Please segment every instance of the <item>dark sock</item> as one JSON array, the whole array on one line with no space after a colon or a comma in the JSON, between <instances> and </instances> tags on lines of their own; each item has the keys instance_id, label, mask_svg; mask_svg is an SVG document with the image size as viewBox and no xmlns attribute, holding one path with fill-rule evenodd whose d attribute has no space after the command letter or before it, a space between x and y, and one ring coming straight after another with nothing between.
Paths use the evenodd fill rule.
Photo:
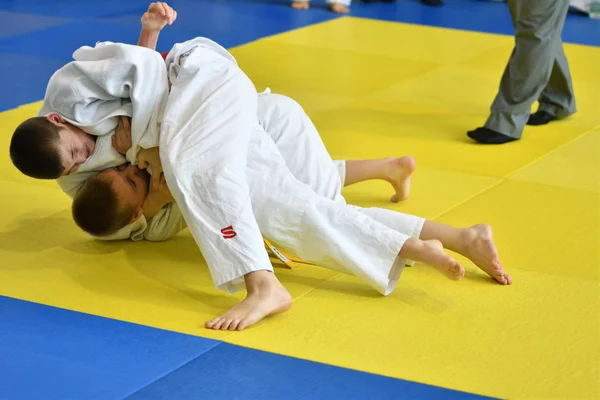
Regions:
<instances>
[{"instance_id":1,"label":"dark sock","mask_svg":"<svg viewBox=\"0 0 600 400\"><path fill-rule=\"evenodd\" d=\"M547 124L549 122L556 119L556 117L549 113L545 111L538 111L535 113L530 115L530 116L527 122L528 125L532 125L534 126Z\"/></svg>"},{"instance_id":2,"label":"dark sock","mask_svg":"<svg viewBox=\"0 0 600 400\"><path fill-rule=\"evenodd\" d=\"M502 144L517 140L517 139L511 137L492 130L484 127L481 127L467 133L469 137L478 142L484 144Z\"/></svg>"},{"instance_id":3,"label":"dark sock","mask_svg":"<svg viewBox=\"0 0 600 400\"><path fill-rule=\"evenodd\" d=\"M420 0L421 3L430 6L441 6L444 4L442 0Z\"/></svg>"}]
</instances>

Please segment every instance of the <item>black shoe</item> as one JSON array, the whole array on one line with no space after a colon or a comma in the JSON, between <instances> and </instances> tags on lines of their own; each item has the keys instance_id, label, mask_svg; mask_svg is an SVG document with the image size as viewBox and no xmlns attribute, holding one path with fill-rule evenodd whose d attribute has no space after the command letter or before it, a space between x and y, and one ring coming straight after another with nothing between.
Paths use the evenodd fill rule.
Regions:
<instances>
[{"instance_id":1,"label":"black shoe","mask_svg":"<svg viewBox=\"0 0 600 400\"><path fill-rule=\"evenodd\" d=\"M538 111L535 113L530 115L526 125L530 125L535 126L547 124L547 123L556 119L556 117L549 113L545 111Z\"/></svg>"},{"instance_id":2,"label":"black shoe","mask_svg":"<svg viewBox=\"0 0 600 400\"><path fill-rule=\"evenodd\" d=\"M492 130L484 127L480 127L472 131L467 132L467 135L472 139L480 143L485 144L502 144L510 142L517 140L517 139L511 137Z\"/></svg>"}]
</instances>

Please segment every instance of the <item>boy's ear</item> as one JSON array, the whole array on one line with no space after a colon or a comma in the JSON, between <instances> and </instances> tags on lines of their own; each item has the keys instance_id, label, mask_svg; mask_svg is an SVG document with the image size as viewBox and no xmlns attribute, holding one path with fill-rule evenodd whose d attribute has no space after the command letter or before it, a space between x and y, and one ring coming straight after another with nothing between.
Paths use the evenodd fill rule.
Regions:
<instances>
[{"instance_id":1,"label":"boy's ear","mask_svg":"<svg viewBox=\"0 0 600 400\"><path fill-rule=\"evenodd\" d=\"M53 113L49 115L48 114L47 118L49 121L57 124L63 124L66 122L63 117L62 118L59 114Z\"/></svg>"},{"instance_id":2,"label":"boy's ear","mask_svg":"<svg viewBox=\"0 0 600 400\"><path fill-rule=\"evenodd\" d=\"M130 224L131 224L139 219L143 214L143 209L140 207L135 210L129 223Z\"/></svg>"}]
</instances>

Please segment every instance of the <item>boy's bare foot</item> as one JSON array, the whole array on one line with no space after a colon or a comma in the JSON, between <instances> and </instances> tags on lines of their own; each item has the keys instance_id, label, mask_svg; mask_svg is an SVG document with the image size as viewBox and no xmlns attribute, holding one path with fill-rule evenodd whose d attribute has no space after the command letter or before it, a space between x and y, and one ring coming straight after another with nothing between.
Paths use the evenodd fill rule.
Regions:
<instances>
[{"instance_id":1,"label":"boy's bare foot","mask_svg":"<svg viewBox=\"0 0 600 400\"><path fill-rule=\"evenodd\" d=\"M479 224L465 229L463 239L465 246L464 252L460 252L467 257L482 270L503 285L508 285L512 283L512 279L504 270L500 262L498 253L495 245L493 241L493 236L491 227L486 224Z\"/></svg>"},{"instance_id":2,"label":"boy's bare foot","mask_svg":"<svg viewBox=\"0 0 600 400\"><path fill-rule=\"evenodd\" d=\"M291 3L292 8L299 10L306 10L310 8L310 3L307 1L295 1Z\"/></svg>"},{"instance_id":3,"label":"boy's bare foot","mask_svg":"<svg viewBox=\"0 0 600 400\"><path fill-rule=\"evenodd\" d=\"M350 9L342 4L340 3L333 3L329 5L330 10L334 12L335 13L345 14L350 12Z\"/></svg>"},{"instance_id":4,"label":"boy's bare foot","mask_svg":"<svg viewBox=\"0 0 600 400\"><path fill-rule=\"evenodd\" d=\"M292 299L289 293L278 280L272 272L268 271L255 271L245 276L247 291L247 295L245 299L230 310L224 314L204 324L206 328L216 330L242 330L258 322L271 314L282 313L290 309L292 305Z\"/></svg>"},{"instance_id":5,"label":"boy's bare foot","mask_svg":"<svg viewBox=\"0 0 600 400\"><path fill-rule=\"evenodd\" d=\"M460 280L464 275L464 270L460 263L451 256L445 252L442 243L438 240L422 240L413 238L409 238L405 243L400 252L400 256L407 259L413 260L427 264L435 268L449 278L453 280Z\"/></svg>"},{"instance_id":6,"label":"boy's bare foot","mask_svg":"<svg viewBox=\"0 0 600 400\"><path fill-rule=\"evenodd\" d=\"M396 192L391 198L392 203L406 200L409 196L412 176L416 168L416 161L411 155L399 158L394 158L392 157L385 159L385 172L383 175L385 180L389 182L394 188Z\"/></svg>"},{"instance_id":7,"label":"boy's bare foot","mask_svg":"<svg viewBox=\"0 0 600 400\"><path fill-rule=\"evenodd\" d=\"M458 261L444 251L444 248L442 244L439 240L428 240L426 241L422 241L424 247L423 254L420 260L418 260L435 268L449 278L455 280L460 280L464 275L465 271Z\"/></svg>"}]
</instances>

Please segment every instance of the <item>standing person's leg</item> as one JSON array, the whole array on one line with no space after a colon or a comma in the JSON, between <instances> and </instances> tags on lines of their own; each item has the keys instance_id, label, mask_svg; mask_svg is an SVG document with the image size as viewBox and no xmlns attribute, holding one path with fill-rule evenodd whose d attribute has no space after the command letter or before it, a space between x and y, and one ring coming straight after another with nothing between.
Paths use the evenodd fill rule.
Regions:
<instances>
[{"instance_id":1,"label":"standing person's leg","mask_svg":"<svg viewBox=\"0 0 600 400\"><path fill-rule=\"evenodd\" d=\"M537 112L531 115L527 123L529 125L540 125L545 124L555 119L563 119L573 114L577 111L574 93L569 66L564 50L563 45L561 40L560 45L560 49L556 58L548 84L541 94L539 100L539 107Z\"/></svg>"},{"instance_id":2,"label":"standing person's leg","mask_svg":"<svg viewBox=\"0 0 600 400\"><path fill-rule=\"evenodd\" d=\"M491 108L491 113L484 127L468 132L468 136L482 144L501 144L520 139L525 125L530 115L531 106L540 96L550 79L555 61L559 55L561 36L569 4L569 0L509 0L508 4L515 27L515 47L502 77L499 90Z\"/></svg>"}]
</instances>

